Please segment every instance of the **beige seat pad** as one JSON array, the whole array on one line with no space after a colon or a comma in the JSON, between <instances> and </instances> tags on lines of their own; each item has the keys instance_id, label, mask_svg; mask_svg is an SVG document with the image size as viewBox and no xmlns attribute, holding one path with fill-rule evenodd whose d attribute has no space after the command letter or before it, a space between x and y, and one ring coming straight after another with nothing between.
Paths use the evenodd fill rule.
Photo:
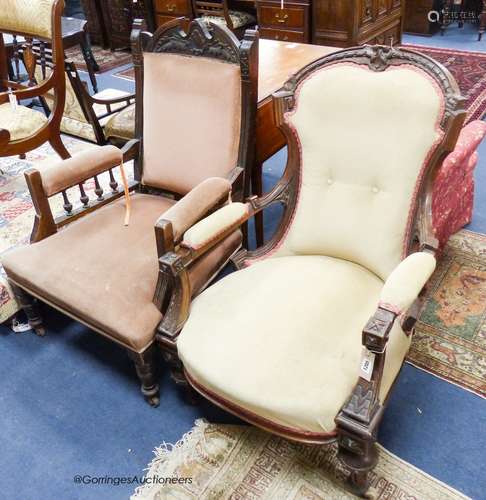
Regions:
<instances>
[{"instance_id":1,"label":"beige seat pad","mask_svg":"<svg viewBox=\"0 0 486 500\"><path fill-rule=\"evenodd\" d=\"M172 200L158 196L135 194L132 198L132 212L129 227L124 226L125 203L123 199L110 204L71 224L56 234L40 242L16 250L1 258L8 277L35 294L92 326L105 332L129 348L141 352L152 342L155 328L163 316L152 302L158 275L158 262L154 230L154 225L159 216L173 204ZM202 264L194 266L190 274L192 285L195 290L205 284L208 274L214 274L214 265L235 250L241 239L238 234L219 247Z\"/></svg>"},{"instance_id":2,"label":"beige seat pad","mask_svg":"<svg viewBox=\"0 0 486 500\"><path fill-rule=\"evenodd\" d=\"M36 134L48 121L47 117L42 113L24 106L18 105L15 112L9 102L4 104L0 105L0 129L5 129L9 131L11 141L14 141L30 137Z\"/></svg>"},{"instance_id":3,"label":"beige seat pad","mask_svg":"<svg viewBox=\"0 0 486 500\"><path fill-rule=\"evenodd\" d=\"M222 398L274 423L310 432L330 432L335 429L334 418L357 381L361 351L361 333L366 322L376 309L383 282L363 267L340 259L321 256L293 256L268 259L228 276L206 290L193 302L190 316L178 340L178 351L188 373L197 383ZM387 354L381 398L385 397L400 368L410 342L397 323L391 333Z\"/></svg>"},{"instance_id":4,"label":"beige seat pad","mask_svg":"<svg viewBox=\"0 0 486 500\"><path fill-rule=\"evenodd\" d=\"M135 134L135 103L115 114L110 116L105 125L105 134L106 138L114 137L129 140L134 138Z\"/></svg>"}]
</instances>

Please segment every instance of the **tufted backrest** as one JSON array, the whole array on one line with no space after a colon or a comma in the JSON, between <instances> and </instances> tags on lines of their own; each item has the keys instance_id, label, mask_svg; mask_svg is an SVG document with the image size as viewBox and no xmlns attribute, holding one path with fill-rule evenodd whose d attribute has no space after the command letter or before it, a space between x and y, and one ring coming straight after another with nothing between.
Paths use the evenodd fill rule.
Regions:
<instances>
[{"instance_id":1,"label":"tufted backrest","mask_svg":"<svg viewBox=\"0 0 486 500\"><path fill-rule=\"evenodd\" d=\"M321 254L340 258L361 264L384 280L402 258L409 233L418 188L428 160L445 133L439 128L444 112L443 92L435 80L423 69L408 64L392 65L381 71L374 71L366 65L347 62L338 62L317 69L300 82L295 92L295 106L285 116L286 121L298 140L300 151L300 183L296 206L290 226L277 254Z\"/></svg>"},{"instance_id":2,"label":"tufted backrest","mask_svg":"<svg viewBox=\"0 0 486 500\"><path fill-rule=\"evenodd\" d=\"M52 17L54 5L58 0L2 0L0 12L0 32L13 33L21 33L35 37L39 37L45 39L51 39L52 35Z\"/></svg>"},{"instance_id":3,"label":"tufted backrest","mask_svg":"<svg viewBox=\"0 0 486 500\"><path fill-rule=\"evenodd\" d=\"M144 78L143 87L143 135L144 147L143 182L149 185L184 194L208 177L226 177L237 166L241 121L241 80L240 65L221 61L213 58L166 53L153 53L145 52L143 58Z\"/></svg>"}]
</instances>

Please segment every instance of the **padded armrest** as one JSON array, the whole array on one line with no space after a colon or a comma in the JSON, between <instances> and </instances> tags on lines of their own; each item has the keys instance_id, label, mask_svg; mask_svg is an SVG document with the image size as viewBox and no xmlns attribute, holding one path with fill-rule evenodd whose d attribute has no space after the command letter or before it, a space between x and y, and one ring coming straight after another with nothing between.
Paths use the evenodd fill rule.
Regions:
<instances>
[{"instance_id":1,"label":"padded armrest","mask_svg":"<svg viewBox=\"0 0 486 500\"><path fill-rule=\"evenodd\" d=\"M120 164L123 158L123 153L119 148L110 145L84 151L76 155L69 159L64 160L41 172L42 185L45 193L48 197L58 193L85 180Z\"/></svg>"},{"instance_id":2,"label":"padded armrest","mask_svg":"<svg viewBox=\"0 0 486 500\"><path fill-rule=\"evenodd\" d=\"M459 166L466 158L474 153L486 134L486 123L480 120L476 120L469 123L464 127L462 129L460 133L455 147L453 151L447 155L442 164L441 168L445 168L449 166Z\"/></svg>"},{"instance_id":3,"label":"padded armrest","mask_svg":"<svg viewBox=\"0 0 486 500\"><path fill-rule=\"evenodd\" d=\"M166 220L172 223L174 237L174 241L178 242L188 228L189 228L208 213L212 207L213 207L231 192L232 186L228 180L221 178L216 177L206 179L193 189L163 214L159 220Z\"/></svg>"},{"instance_id":4,"label":"padded armrest","mask_svg":"<svg viewBox=\"0 0 486 500\"><path fill-rule=\"evenodd\" d=\"M202 220L186 231L182 242L182 246L196 250L208 245L219 238L227 232L233 230L248 218L249 214L249 208L247 204L239 203L232 203L221 208Z\"/></svg>"},{"instance_id":5,"label":"padded armrest","mask_svg":"<svg viewBox=\"0 0 486 500\"><path fill-rule=\"evenodd\" d=\"M403 260L392 272L387 279L381 293L379 306L395 313L398 315L409 308L416 299L435 269L436 263L436 259L431 253L425 252L418 252L410 255Z\"/></svg>"}]
</instances>

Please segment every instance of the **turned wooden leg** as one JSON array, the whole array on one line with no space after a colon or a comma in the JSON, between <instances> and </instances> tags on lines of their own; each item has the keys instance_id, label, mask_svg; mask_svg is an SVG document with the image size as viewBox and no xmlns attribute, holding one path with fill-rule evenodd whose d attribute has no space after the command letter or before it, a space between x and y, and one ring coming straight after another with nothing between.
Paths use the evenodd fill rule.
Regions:
<instances>
[{"instance_id":1,"label":"turned wooden leg","mask_svg":"<svg viewBox=\"0 0 486 500\"><path fill-rule=\"evenodd\" d=\"M178 356L176 351L167 347L162 347L162 354L164 361L168 364L171 371L171 378L182 391L186 400L190 404L196 404L199 397L199 395L188 382L184 372L183 365Z\"/></svg>"},{"instance_id":2,"label":"turned wooden leg","mask_svg":"<svg viewBox=\"0 0 486 500\"><path fill-rule=\"evenodd\" d=\"M157 381L157 372L155 358L156 349L155 345L153 345L142 353L136 353L132 351L128 351L130 357L134 362L137 374L141 382L141 391L146 401L153 407L158 407L160 402L160 396L159 385Z\"/></svg>"},{"instance_id":3,"label":"turned wooden leg","mask_svg":"<svg viewBox=\"0 0 486 500\"><path fill-rule=\"evenodd\" d=\"M24 290L11 282L10 284L16 299L28 318L28 323L37 335L43 337L46 332L43 324L43 320L40 314L38 300Z\"/></svg>"},{"instance_id":4,"label":"turned wooden leg","mask_svg":"<svg viewBox=\"0 0 486 500\"><path fill-rule=\"evenodd\" d=\"M345 467L349 474L347 477L347 486L352 493L361 497L366 498L366 493L369 488L369 473L375 466L378 458L377 451L375 444L376 439L372 436L365 438L356 434L339 429L338 432L338 458Z\"/></svg>"}]
</instances>

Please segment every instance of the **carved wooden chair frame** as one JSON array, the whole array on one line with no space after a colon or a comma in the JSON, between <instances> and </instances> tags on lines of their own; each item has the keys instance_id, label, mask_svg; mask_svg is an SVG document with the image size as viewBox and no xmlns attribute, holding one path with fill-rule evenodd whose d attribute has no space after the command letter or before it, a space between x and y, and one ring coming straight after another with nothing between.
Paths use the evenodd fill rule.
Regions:
<instances>
[{"instance_id":1,"label":"carved wooden chair frame","mask_svg":"<svg viewBox=\"0 0 486 500\"><path fill-rule=\"evenodd\" d=\"M71 61L66 61L66 75L69 79L74 92L82 110L86 120L93 128L97 144L102 145L109 143L106 137L103 128L100 123L100 120L120 112L135 102L135 93L124 96L102 99L90 95L86 83L81 79L75 64ZM107 111L98 117L93 107L96 104L106 106ZM123 106L112 109L113 106L118 104Z\"/></svg>"},{"instance_id":2,"label":"carved wooden chair frame","mask_svg":"<svg viewBox=\"0 0 486 500\"><path fill-rule=\"evenodd\" d=\"M9 103L8 89L12 89L18 100L40 98L50 90L54 89L55 101L47 122L35 135L22 139L11 141L9 130L0 129L0 156L7 156L23 154L36 148L48 141L61 158L65 159L71 157L62 142L60 134L60 125L64 109L65 97L64 52L62 38L61 18L64 7L64 0L56 0L53 5L52 14L52 33L51 38L47 39L24 32L9 32L10 34L24 37L26 41L22 48L22 59L27 70L28 80L26 85L10 80L8 76L9 70L3 36L0 37L0 104ZM50 76L39 85L35 83L35 71L38 57L34 51L33 38L39 40L41 49L40 57L42 62L43 53L46 43L52 46L53 71ZM18 48L14 52L14 57L19 57Z\"/></svg>"},{"instance_id":3,"label":"carved wooden chair frame","mask_svg":"<svg viewBox=\"0 0 486 500\"><path fill-rule=\"evenodd\" d=\"M142 31L142 20L136 20L132 34L132 42L136 79L136 139L130 141L121 149L124 163L134 159L134 181L128 186L131 191L161 195L170 195L178 200L179 195L142 183L143 163L143 52L172 53L194 55L205 55L241 65L242 117L238 162L228 176L232 186L233 199L243 200L246 174L252 167L254 156L254 134L257 97L257 34L249 30L241 44L225 27L207 26L201 21L196 20L191 23L188 33L182 30L182 20L176 20L161 27L153 34ZM70 223L123 196L125 192L118 186L112 171L120 163L114 163L104 166L97 174L108 170L112 192L104 193L97 176L87 175L82 181L78 174L75 180L66 180L63 186L55 193L47 195L43 187L41 173L36 170L28 171L25 175L35 210L35 220L30 242L37 242L54 234L60 229ZM138 375L142 382L142 392L150 404L158 405L159 388L156 376L155 343L141 353L129 350L129 354L135 363ZM154 226L158 256L161 261L180 244L175 238L171 221L160 218ZM35 298L10 280L10 282L17 299L27 315L30 324L39 336L45 332ZM165 316L167 304L165 293L171 288L164 265L160 263L160 270L153 301ZM63 196L65 214L55 219L49 205L49 197L59 193ZM66 190L77 185L79 189L81 206L75 210ZM82 184L92 176L94 180L96 199L90 201ZM217 209L227 201L227 196L217 201L210 211ZM82 321L94 330L108 337L113 337L95 326ZM196 216L202 219L207 213ZM218 273L220 269L214 269L214 275Z\"/></svg>"},{"instance_id":4,"label":"carved wooden chair frame","mask_svg":"<svg viewBox=\"0 0 486 500\"><path fill-rule=\"evenodd\" d=\"M276 123L286 138L288 146L288 159L284 175L271 191L260 198L253 197L248 200L249 217L273 203L282 203L284 210L280 225L273 237L263 246L253 251L242 249L233 259L237 268L242 268L254 261L265 257L275 249L289 227L296 204L301 173L298 141L285 119L285 114L293 110L295 105L295 92L299 84L311 73L321 68L340 62L367 66L372 71L380 72L391 66L407 64L423 69L438 85L444 94L445 108L440 128L444 133L443 139L429 159L422 179L413 213L413 230L406 247L406 255L418 250L429 252L436 255L438 244L432 225L432 188L437 171L446 155L453 150L466 115L458 86L448 70L434 60L412 51L382 46L366 46L339 51L309 64L288 80L282 89L274 94L274 110ZM364 494L368 487L368 473L376 463L377 457L374 445L386 402L381 404L378 398L386 352L385 348L396 314L379 306L362 331L362 344L376 355L371 381L359 378L352 392L335 419L337 432L333 435L325 437L319 433L297 432L275 424L270 425L251 414L244 414L229 403L206 391L189 378L177 356L177 337L189 315L190 299L187 286L187 268L193 257L188 249L180 249L167 255L161 260L177 285L172 295L168 308L171 314L166 316L156 338L164 350L171 351L173 378L179 383L187 387L188 383L206 398L228 411L259 427L293 440L323 445L337 440L339 447L338 457L349 472L348 481L353 491L358 494ZM411 335L420 309L422 294L402 317L402 327L407 335Z\"/></svg>"}]
</instances>

